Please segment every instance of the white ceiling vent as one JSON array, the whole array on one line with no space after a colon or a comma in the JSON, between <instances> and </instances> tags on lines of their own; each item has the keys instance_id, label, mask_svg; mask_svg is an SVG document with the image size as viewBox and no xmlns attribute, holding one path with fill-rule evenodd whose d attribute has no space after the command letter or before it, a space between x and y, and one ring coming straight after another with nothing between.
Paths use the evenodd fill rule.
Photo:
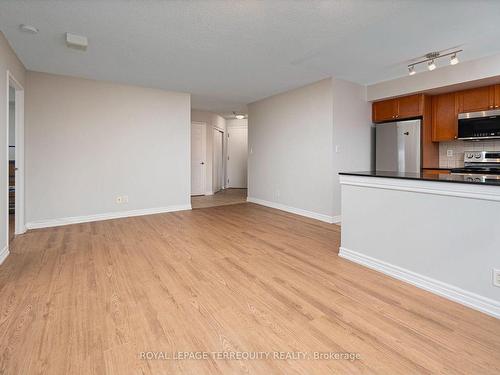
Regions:
<instances>
[{"instance_id":1,"label":"white ceiling vent","mask_svg":"<svg viewBox=\"0 0 500 375\"><path fill-rule=\"evenodd\" d=\"M68 47L77 49L82 50L86 50L88 46L88 41L87 37L70 33L66 33L66 43Z\"/></svg>"}]
</instances>

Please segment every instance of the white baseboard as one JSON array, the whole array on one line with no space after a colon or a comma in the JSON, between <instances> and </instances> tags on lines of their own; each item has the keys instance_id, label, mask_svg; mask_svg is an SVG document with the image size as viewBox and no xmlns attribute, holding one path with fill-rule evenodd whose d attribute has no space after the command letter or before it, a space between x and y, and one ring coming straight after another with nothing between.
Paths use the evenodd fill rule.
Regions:
<instances>
[{"instance_id":1,"label":"white baseboard","mask_svg":"<svg viewBox=\"0 0 500 375\"><path fill-rule=\"evenodd\" d=\"M142 209L108 213L64 218L43 220L26 223L27 229L35 229L60 226L74 224L122 218L163 213L186 210L191 210L191 204L187 204L185 205L178 205L163 207L146 209Z\"/></svg>"},{"instance_id":2,"label":"white baseboard","mask_svg":"<svg viewBox=\"0 0 500 375\"><path fill-rule=\"evenodd\" d=\"M342 247L340 247L339 256L346 259L383 273L389 276L414 285L420 288L454 301L500 319L500 302L491 299L440 281L408 270L385 262Z\"/></svg>"},{"instance_id":3,"label":"white baseboard","mask_svg":"<svg viewBox=\"0 0 500 375\"><path fill-rule=\"evenodd\" d=\"M5 246L0 252L0 266L3 263L8 256L9 254L9 250L8 246Z\"/></svg>"},{"instance_id":4,"label":"white baseboard","mask_svg":"<svg viewBox=\"0 0 500 375\"><path fill-rule=\"evenodd\" d=\"M323 214L313 212L285 205L278 203L268 201L252 197L247 197L247 201L253 203L280 210L299 215L319 220L324 222L331 223L336 223L340 222L340 216L331 216Z\"/></svg>"}]
</instances>

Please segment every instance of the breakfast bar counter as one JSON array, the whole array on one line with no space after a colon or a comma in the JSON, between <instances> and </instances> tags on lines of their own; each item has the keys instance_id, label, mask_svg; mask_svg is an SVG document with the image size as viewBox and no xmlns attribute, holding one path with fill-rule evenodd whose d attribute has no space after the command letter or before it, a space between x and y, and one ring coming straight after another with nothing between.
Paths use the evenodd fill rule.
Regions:
<instances>
[{"instance_id":1,"label":"breakfast bar counter","mask_svg":"<svg viewBox=\"0 0 500 375\"><path fill-rule=\"evenodd\" d=\"M463 173L434 173L423 170L423 171L419 173L384 171L372 171L350 172L344 172L338 173L342 176L350 176L371 177L384 178L408 180L431 181L438 182L462 183L500 186L500 179L498 175L483 175Z\"/></svg>"},{"instance_id":2,"label":"breakfast bar counter","mask_svg":"<svg viewBox=\"0 0 500 375\"><path fill-rule=\"evenodd\" d=\"M494 269L500 269L500 183L483 179L478 181L468 180L466 175L418 173L378 172L350 172L340 173L342 211L340 256L489 314L500 318L500 287L493 285Z\"/></svg>"}]
</instances>

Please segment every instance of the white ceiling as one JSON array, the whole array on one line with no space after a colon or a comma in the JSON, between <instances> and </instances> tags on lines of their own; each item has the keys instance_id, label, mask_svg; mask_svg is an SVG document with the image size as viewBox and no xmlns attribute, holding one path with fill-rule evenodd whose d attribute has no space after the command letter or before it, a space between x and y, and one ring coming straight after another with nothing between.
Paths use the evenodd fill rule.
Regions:
<instances>
[{"instance_id":1,"label":"white ceiling","mask_svg":"<svg viewBox=\"0 0 500 375\"><path fill-rule=\"evenodd\" d=\"M365 84L387 80L406 75L407 62L430 51L463 46L462 61L478 58L500 52L500 0L415 0L247 1L41 1L3 0L0 4L0 27L26 67L31 70L127 83L192 93L192 107L220 112L244 111L247 103L330 76ZM64 32L87 35L90 45L86 52L65 48ZM22 32L18 28L21 23L35 25L40 31L36 36Z\"/></svg>"}]
</instances>

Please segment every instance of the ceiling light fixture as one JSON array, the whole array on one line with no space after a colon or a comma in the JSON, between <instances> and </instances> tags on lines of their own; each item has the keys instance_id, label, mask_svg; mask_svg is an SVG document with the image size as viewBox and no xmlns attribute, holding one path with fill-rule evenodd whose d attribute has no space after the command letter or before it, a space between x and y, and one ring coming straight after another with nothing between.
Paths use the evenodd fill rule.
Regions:
<instances>
[{"instance_id":1,"label":"ceiling light fixture","mask_svg":"<svg viewBox=\"0 0 500 375\"><path fill-rule=\"evenodd\" d=\"M408 65L408 75L412 75L416 74L415 66L420 64L427 63L427 67L429 71L435 70L437 66L436 61L441 58L448 56L450 56L450 65L455 65L459 63L458 54L464 50L461 49L457 50L447 53L435 52L431 52L425 55L420 61L414 62Z\"/></svg>"},{"instance_id":2,"label":"ceiling light fixture","mask_svg":"<svg viewBox=\"0 0 500 375\"><path fill-rule=\"evenodd\" d=\"M34 34L38 33L39 30L34 26L30 25L22 24L19 26L22 31L27 33Z\"/></svg>"},{"instance_id":3,"label":"ceiling light fixture","mask_svg":"<svg viewBox=\"0 0 500 375\"><path fill-rule=\"evenodd\" d=\"M236 119L240 120L245 119L245 115L243 114L238 114L235 112L233 112L234 115Z\"/></svg>"}]
</instances>

